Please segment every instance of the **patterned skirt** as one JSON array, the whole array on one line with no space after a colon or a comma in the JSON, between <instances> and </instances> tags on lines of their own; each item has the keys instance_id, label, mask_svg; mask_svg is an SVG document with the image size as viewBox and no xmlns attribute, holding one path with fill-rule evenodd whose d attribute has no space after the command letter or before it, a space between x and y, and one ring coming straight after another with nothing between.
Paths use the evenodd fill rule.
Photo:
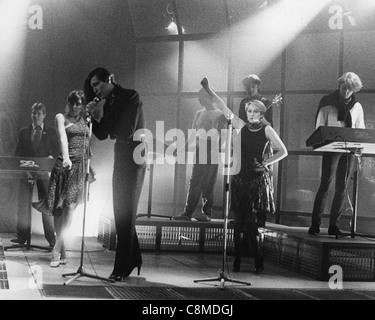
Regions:
<instances>
[{"instance_id":1,"label":"patterned skirt","mask_svg":"<svg viewBox=\"0 0 375 320\"><path fill-rule=\"evenodd\" d=\"M65 207L75 203L79 204L83 202L83 194L85 182L86 171L86 167L83 163L83 161L73 162L70 169L63 167L61 158L58 158L53 169L52 168L47 197L37 202L33 202L32 205L35 209L45 214L55 216L60 215ZM90 166L89 175L89 183L95 181L94 175L96 175Z\"/></svg>"},{"instance_id":2,"label":"patterned skirt","mask_svg":"<svg viewBox=\"0 0 375 320\"><path fill-rule=\"evenodd\" d=\"M239 212L247 212L250 214L257 211L271 213L275 213L275 208L273 192L273 186L271 178L268 172L266 172L254 179L247 181L238 176L233 176L231 182L231 196L230 200L231 210Z\"/></svg>"}]
</instances>

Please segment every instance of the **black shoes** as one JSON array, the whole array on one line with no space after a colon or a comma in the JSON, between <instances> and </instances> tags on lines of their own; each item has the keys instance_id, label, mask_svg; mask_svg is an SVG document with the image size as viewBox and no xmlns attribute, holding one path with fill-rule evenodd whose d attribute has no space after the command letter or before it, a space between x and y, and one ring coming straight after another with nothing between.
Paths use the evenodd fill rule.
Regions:
<instances>
[{"instance_id":1,"label":"black shoes","mask_svg":"<svg viewBox=\"0 0 375 320\"><path fill-rule=\"evenodd\" d=\"M138 276L140 275L141 265L133 267L133 268L128 272L120 274L112 273L109 277L109 279L113 280L117 282L121 281L128 277L135 268L137 268L138 273L137 271Z\"/></svg>"},{"instance_id":2,"label":"black shoes","mask_svg":"<svg viewBox=\"0 0 375 320\"><path fill-rule=\"evenodd\" d=\"M313 225L309 228L308 232L309 234L314 235L319 233L320 231L320 230L319 226L315 225Z\"/></svg>"},{"instance_id":3,"label":"black shoes","mask_svg":"<svg viewBox=\"0 0 375 320\"><path fill-rule=\"evenodd\" d=\"M191 217L186 214L183 211L182 213L178 215L173 217L173 220L177 220L190 221L191 219Z\"/></svg>"},{"instance_id":4,"label":"black shoes","mask_svg":"<svg viewBox=\"0 0 375 320\"><path fill-rule=\"evenodd\" d=\"M25 239L17 237L18 238L14 239L9 240L13 243L16 243L22 245L24 245L26 243L27 239Z\"/></svg>"},{"instance_id":5,"label":"black shoes","mask_svg":"<svg viewBox=\"0 0 375 320\"><path fill-rule=\"evenodd\" d=\"M336 225L330 225L328 229L328 235L339 236L343 234ZM314 235L319 233L320 232L320 228L316 225L312 225L309 229L308 232L309 234Z\"/></svg>"},{"instance_id":6,"label":"black shoes","mask_svg":"<svg viewBox=\"0 0 375 320\"><path fill-rule=\"evenodd\" d=\"M260 267L256 267L254 271L257 275L258 274L261 273L264 269L264 267L262 266L258 266Z\"/></svg>"},{"instance_id":7,"label":"black shoes","mask_svg":"<svg viewBox=\"0 0 375 320\"><path fill-rule=\"evenodd\" d=\"M173 220L186 221L191 221L192 217L190 216L184 212L183 212L178 215L173 217ZM207 214L203 213L201 213L195 217L193 218L196 219L198 221L205 222L209 222L211 221L211 217Z\"/></svg>"},{"instance_id":8,"label":"black shoes","mask_svg":"<svg viewBox=\"0 0 375 320\"><path fill-rule=\"evenodd\" d=\"M339 236L343 234L336 225L330 225L328 229L328 235L330 235Z\"/></svg>"},{"instance_id":9,"label":"black shoes","mask_svg":"<svg viewBox=\"0 0 375 320\"><path fill-rule=\"evenodd\" d=\"M199 215L194 218L198 221L206 222L210 222L211 221L211 217L208 215L204 213L200 213Z\"/></svg>"}]
</instances>

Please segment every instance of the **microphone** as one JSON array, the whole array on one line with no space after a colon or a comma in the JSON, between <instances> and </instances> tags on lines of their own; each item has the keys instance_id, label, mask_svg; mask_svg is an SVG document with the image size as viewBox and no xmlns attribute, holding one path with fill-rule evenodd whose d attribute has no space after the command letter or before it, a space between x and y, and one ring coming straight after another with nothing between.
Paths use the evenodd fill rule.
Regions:
<instances>
[{"instance_id":1,"label":"microphone","mask_svg":"<svg viewBox=\"0 0 375 320\"><path fill-rule=\"evenodd\" d=\"M91 113L90 112L86 110L86 116L85 114L87 121L90 121L92 116L91 117ZM92 101L93 102L98 103L102 100L98 97L95 97Z\"/></svg>"}]
</instances>

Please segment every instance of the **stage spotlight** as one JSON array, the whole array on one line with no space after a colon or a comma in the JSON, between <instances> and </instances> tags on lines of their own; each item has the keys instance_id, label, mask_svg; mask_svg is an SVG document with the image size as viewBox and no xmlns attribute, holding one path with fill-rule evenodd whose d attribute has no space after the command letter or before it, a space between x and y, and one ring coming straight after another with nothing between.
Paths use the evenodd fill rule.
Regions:
<instances>
[{"instance_id":1,"label":"stage spotlight","mask_svg":"<svg viewBox=\"0 0 375 320\"><path fill-rule=\"evenodd\" d=\"M177 33L178 31L177 25L175 21L174 22L174 18L172 18L169 24L166 28L170 33Z\"/></svg>"},{"instance_id":2,"label":"stage spotlight","mask_svg":"<svg viewBox=\"0 0 375 320\"><path fill-rule=\"evenodd\" d=\"M163 16L165 23L165 29L169 31L170 34L178 34L178 29L176 16L172 8L172 6L169 2L166 6L166 9L164 13L163 12ZM185 31L183 27L181 28L182 34Z\"/></svg>"}]
</instances>

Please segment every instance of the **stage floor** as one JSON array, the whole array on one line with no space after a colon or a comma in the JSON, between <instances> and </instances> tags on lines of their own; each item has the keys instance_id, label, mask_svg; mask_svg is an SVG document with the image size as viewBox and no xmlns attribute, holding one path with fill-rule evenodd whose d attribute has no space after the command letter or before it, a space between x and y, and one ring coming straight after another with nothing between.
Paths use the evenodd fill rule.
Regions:
<instances>
[{"instance_id":1,"label":"stage floor","mask_svg":"<svg viewBox=\"0 0 375 320\"><path fill-rule=\"evenodd\" d=\"M3 263L6 269L8 287L0 288L0 300L49 300L74 299L157 300L230 300L234 299L241 300L298 300L311 299L320 300L343 299L358 300L375 299L375 282L345 282L343 286L344 290L329 290L328 282L316 280L265 261L265 269L262 274L253 274L253 259L249 257L244 258L240 273L231 273L231 268L233 260L233 256L228 256L225 271L228 278L249 283L249 286L225 282L224 287L231 290L220 290L221 285L219 281L194 283L195 280L216 279L222 266L222 255L214 253L194 253L144 252L141 275L137 276L135 272L125 281L112 284L104 281L82 277L67 286L62 285L70 278L62 278L63 273L75 273L80 265L80 252L81 242L80 238L73 238L67 246L68 264L57 268L49 268L50 253L40 250L11 249L3 252ZM103 248L96 238L86 238L86 251L83 264L87 273L106 277L111 273L114 259L116 253ZM3 247L11 245L10 239L14 238L14 234L1 234L0 239ZM33 235L31 244L45 246L46 242L41 235Z\"/></svg>"}]
</instances>

